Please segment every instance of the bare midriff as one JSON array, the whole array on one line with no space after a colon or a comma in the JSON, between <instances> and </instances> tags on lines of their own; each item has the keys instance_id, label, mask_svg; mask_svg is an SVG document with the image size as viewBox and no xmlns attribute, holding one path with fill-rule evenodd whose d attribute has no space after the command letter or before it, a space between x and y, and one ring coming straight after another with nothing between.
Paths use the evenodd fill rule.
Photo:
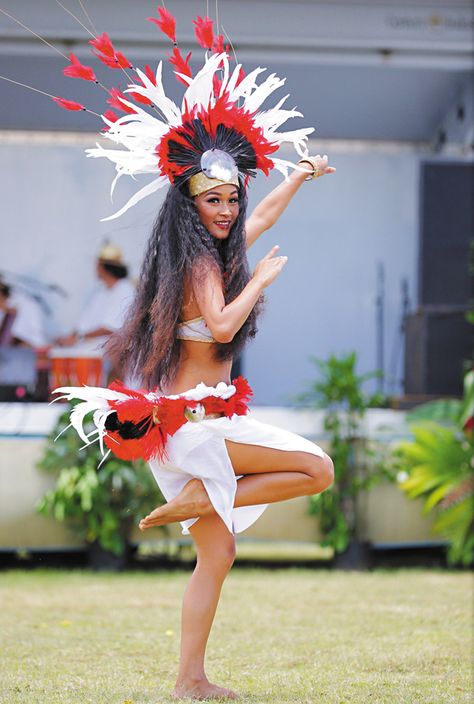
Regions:
<instances>
[{"instance_id":1,"label":"bare midriff","mask_svg":"<svg viewBox=\"0 0 474 704\"><path fill-rule=\"evenodd\" d=\"M215 360L215 343L185 340L181 340L181 355L175 378L164 390L166 394L178 394L193 388L198 384L202 382L208 386L215 386L220 382L230 383L232 360L220 361ZM183 306L180 317L182 321L190 320L202 315L190 291L189 285L185 285L184 298L186 302Z\"/></svg>"},{"instance_id":2,"label":"bare midriff","mask_svg":"<svg viewBox=\"0 0 474 704\"><path fill-rule=\"evenodd\" d=\"M173 381L166 390L166 394L174 394L181 393L195 387L198 383L202 382L208 386L215 386L220 382L230 383L230 379L232 360L220 361L216 361L214 357L214 352L215 344L195 341L181 340L181 357L177 372Z\"/></svg>"}]
</instances>

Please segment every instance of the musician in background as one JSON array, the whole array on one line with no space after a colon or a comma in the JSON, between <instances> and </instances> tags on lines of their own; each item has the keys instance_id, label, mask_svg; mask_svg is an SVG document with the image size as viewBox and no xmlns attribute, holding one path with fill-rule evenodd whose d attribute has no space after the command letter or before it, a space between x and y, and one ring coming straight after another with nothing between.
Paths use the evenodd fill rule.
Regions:
<instances>
[{"instance_id":1,"label":"musician in background","mask_svg":"<svg viewBox=\"0 0 474 704\"><path fill-rule=\"evenodd\" d=\"M128 268L124 262L122 252L118 247L112 244L105 244L100 251L96 265L96 272L100 285L88 300L79 317L75 330L69 335L60 338L55 342L61 346L73 346L80 345L98 349L107 339L110 334L122 326L128 306L132 302L134 294L134 288L128 277Z\"/></svg>"},{"instance_id":2,"label":"musician in background","mask_svg":"<svg viewBox=\"0 0 474 704\"><path fill-rule=\"evenodd\" d=\"M22 346L36 349L48 345L44 327L44 317L40 305L30 296L14 290L0 279L0 346Z\"/></svg>"}]
</instances>

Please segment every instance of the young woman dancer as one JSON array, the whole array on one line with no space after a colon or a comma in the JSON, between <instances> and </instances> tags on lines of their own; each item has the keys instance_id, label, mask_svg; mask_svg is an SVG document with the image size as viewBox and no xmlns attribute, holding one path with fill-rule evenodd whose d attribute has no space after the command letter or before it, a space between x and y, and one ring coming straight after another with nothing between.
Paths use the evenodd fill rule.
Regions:
<instances>
[{"instance_id":1,"label":"young woman dancer","mask_svg":"<svg viewBox=\"0 0 474 704\"><path fill-rule=\"evenodd\" d=\"M123 367L139 375L146 388L160 388L160 392L138 392L113 383L109 389L58 388L68 398L82 398L71 419L80 432L79 418L96 409L95 421L109 449L124 458L144 457L148 462L167 501L140 522L141 531L180 520L185 534L191 533L197 552L197 563L183 598L180 667L172 696L177 699L236 698L236 693L209 682L204 671L205 651L223 582L235 558L235 534L250 526L270 503L324 491L334 481L332 460L315 444L295 434L255 421L247 411L246 402L251 392L242 377L230 383L232 358L255 333L262 292L278 277L287 261L275 245L249 275L245 250L278 219L309 173L318 176L336 171L320 156L300 161L301 169L272 191L246 220L246 192L238 176L228 183L198 173L181 186L171 186L150 237L134 305L123 328L110 340L109 353Z\"/></svg>"},{"instance_id":2,"label":"young woman dancer","mask_svg":"<svg viewBox=\"0 0 474 704\"><path fill-rule=\"evenodd\" d=\"M170 60L186 87L181 108L166 97L161 80L161 63L155 75L149 68L142 72L116 51L106 34L91 41L98 57L108 66L134 71L138 79L124 93L114 94L114 103L127 111L121 118L108 112L102 116L107 129L103 136L115 143L111 151L101 146L87 151L90 157L105 157L116 165L117 177L153 174L155 179L133 196L114 218L169 182L170 187L155 224L146 253L136 296L123 328L111 337L107 350L113 361L152 391L128 389L118 382L106 389L65 387L57 390L67 399L80 399L71 414L71 422L87 444L96 437L120 458L146 458L167 501L140 522L143 530L180 520L185 534L191 533L197 549L197 564L184 595L179 673L172 695L177 699L236 698L236 693L208 682L204 665L205 649L224 579L235 557L235 534L252 525L269 503L324 491L334 479L331 459L315 444L295 434L255 421L247 411L251 389L243 377L230 381L232 360L256 333L263 291L278 277L287 261L275 245L250 274L245 250L278 219L304 181L334 172L326 157L309 157L306 143L312 127L281 132L281 124L301 113L281 108L285 99L259 113L259 108L283 82L273 74L258 85L257 78L263 69L257 69L244 76L240 65L231 70L221 35L214 38L210 18L195 20L196 39L207 51L204 65L194 78L176 43L176 23L168 11L158 7L159 19L153 20L175 45ZM264 199L246 220L247 184L258 168L266 174L275 167L287 178ZM72 56L68 75L95 81L95 73ZM301 158L297 165L274 156L283 142L292 143ZM81 423L92 410L96 430L86 435ZM86 109L75 102L54 98L66 109Z\"/></svg>"},{"instance_id":3,"label":"young woman dancer","mask_svg":"<svg viewBox=\"0 0 474 704\"><path fill-rule=\"evenodd\" d=\"M231 347L235 338L252 325L261 294L279 275L287 261L286 257L277 255L278 247L274 246L257 265L254 273L240 293L226 304L226 294L219 265L228 261L230 248L244 256L243 246L248 247L277 220L306 177L305 173L295 171L289 181L281 184L261 202L243 228L234 226L242 217L244 198L238 187L232 184L218 185L194 197L193 221L199 218L201 226L193 234L196 238L210 237L209 250L215 254L217 261L206 253L191 264L182 281L183 291L180 321L193 320L203 335L201 340L186 322L178 324L177 336L180 341L180 354L173 380L166 389L166 394L180 394L194 388L201 382L214 389L220 383L229 384L232 358L220 359L214 347L219 344ZM176 521L187 522L197 550L197 564L184 595L182 614L181 659L174 694L176 698L235 697L234 693L207 681L204 668L205 649L224 580L235 558L235 538L216 511L201 480L188 478L183 489L165 505L156 509L139 523L142 530ZM301 450L276 449L258 444L259 433L254 439L224 440L234 474L238 476L234 507L256 506L321 492L333 482L333 467L329 457L307 441L294 443ZM166 487L166 472L174 472L152 461L151 465L159 483ZM320 174L333 172L320 157L306 165L312 170L314 165ZM168 236L158 225L149 245L154 247L158 238ZM154 287L155 281L142 281L143 288ZM186 467L192 473L193 458L187 458ZM233 265L245 269L245 261ZM145 265L144 274L154 269ZM265 440L265 428L260 436Z\"/></svg>"}]
</instances>

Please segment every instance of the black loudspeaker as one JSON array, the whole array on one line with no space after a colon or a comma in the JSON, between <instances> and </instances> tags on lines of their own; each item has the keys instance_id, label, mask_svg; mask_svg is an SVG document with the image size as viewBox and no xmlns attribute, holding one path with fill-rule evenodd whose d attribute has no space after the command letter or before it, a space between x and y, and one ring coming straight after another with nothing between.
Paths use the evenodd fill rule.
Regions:
<instances>
[{"instance_id":1,"label":"black loudspeaker","mask_svg":"<svg viewBox=\"0 0 474 704\"><path fill-rule=\"evenodd\" d=\"M407 317L406 322L405 349L405 392L409 394L455 396L462 395L464 364L473 357L474 329L466 320L466 311L450 307L427 307Z\"/></svg>"},{"instance_id":2,"label":"black loudspeaker","mask_svg":"<svg viewBox=\"0 0 474 704\"><path fill-rule=\"evenodd\" d=\"M464 162L438 161L421 164L420 201L420 225L418 279L419 284L418 301L420 307L427 305L467 305L474 295L474 280L469 271L470 248L474 233L474 164Z\"/></svg>"},{"instance_id":3,"label":"black loudspeaker","mask_svg":"<svg viewBox=\"0 0 474 704\"><path fill-rule=\"evenodd\" d=\"M473 278L470 274L470 249L474 234L474 164L465 162L437 161L422 164L420 186L420 218L418 280L418 311L406 318L405 341L405 393L425 395L462 395L464 364L473 358L473 327L466 321L466 314L474 294Z\"/></svg>"}]
</instances>

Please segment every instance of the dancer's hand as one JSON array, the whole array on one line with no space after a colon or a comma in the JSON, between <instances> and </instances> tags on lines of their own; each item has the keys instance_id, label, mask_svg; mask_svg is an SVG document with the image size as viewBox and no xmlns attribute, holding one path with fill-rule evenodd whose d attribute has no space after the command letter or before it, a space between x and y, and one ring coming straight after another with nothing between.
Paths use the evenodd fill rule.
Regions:
<instances>
[{"instance_id":1,"label":"dancer's hand","mask_svg":"<svg viewBox=\"0 0 474 704\"><path fill-rule=\"evenodd\" d=\"M309 156L298 161L298 165L305 169L308 168L308 178L313 179L328 174L336 173L336 168L328 166L328 155L321 156L319 154L313 157Z\"/></svg>"},{"instance_id":2,"label":"dancer's hand","mask_svg":"<svg viewBox=\"0 0 474 704\"><path fill-rule=\"evenodd\" d=\"M273 282L281 272L284 266L288 262L288 257L284 256L275 256L279 249L279 245L275 245L258 263L255 269L254 275L254 279L259 283L262 288L265 288Z\"/></svg>"}]
</instances>

